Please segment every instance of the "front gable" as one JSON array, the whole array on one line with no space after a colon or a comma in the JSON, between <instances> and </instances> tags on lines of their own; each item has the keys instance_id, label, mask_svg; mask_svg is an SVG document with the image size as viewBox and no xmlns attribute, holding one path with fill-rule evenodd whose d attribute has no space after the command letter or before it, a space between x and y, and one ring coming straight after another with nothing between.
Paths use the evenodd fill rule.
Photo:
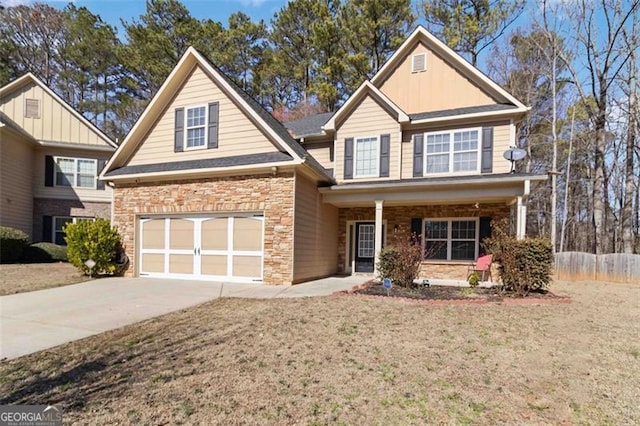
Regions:
<instances>
[{"instance_id":1,"label":"front gable","mask_svg":"<svg viewBox=\"0 0 640 426\"><path fill-rule=\"evenodd\" d=\"M499 102L476 84L471 81L444 59L441 55L430 49L423 42L417 41L407 52L404 57L390 75L380 83L379 89L408 114L498 104ZM427 61L422 68L422 61Z\"/></svg>"},{"instance_id":2,"label":"front gable","mask_svg":"<svg viewBox=\"0 0 640 426\"><path fill-rule=\"evenodd\" d=\"M107 136L63 100L44 84L31 74L27 74L0 89L0 114L13 128L18 128L36 141L43 143L86 145L92 148L113 150L116 146Z\"/></svg>"},{"instance_id":3,"label":"front gable","mask_svg":"<svg viewBox=\"0 0 640 426\"><path fill-rule=\"evenodd\" d=\"M285 151L276 146L266 133L259 128L256 124L222 89L200 66L196 64L163 110L159 112L155 123L139 143L137 149L125 164L129 166L220 158Z\"/></svg>"}]
</instances>

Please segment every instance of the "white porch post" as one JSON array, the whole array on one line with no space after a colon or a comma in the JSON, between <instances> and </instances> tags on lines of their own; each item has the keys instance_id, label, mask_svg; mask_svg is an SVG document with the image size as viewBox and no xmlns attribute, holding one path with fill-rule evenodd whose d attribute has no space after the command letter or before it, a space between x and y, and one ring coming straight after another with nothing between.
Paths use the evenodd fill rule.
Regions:
<instances>
[{"instance_id":1,"label":"white porch post","mask_svg":"<svg viewBox=\"0 0 640 426\"><path fill-rule=\"evenodd\" d=\"M382 242L383 234L382 230L383 226L383 200L375 200L375 242L374 249L375 253L374 262L374 274L378 276L378 270L377 266L379 258L380 253L382 249Z\"/></svg>"},{"instance_id":2,"label":"white porch post","mask_svg":"<svg viewBox=\"0 0 640 426\"><path fill-rule=\"evenodd\" d=\"M519 239L523 239L526 234L526 229L527 207L524 201L522 196L517 196L516 213L516 237Z\"/></svg>"}]
</instances>

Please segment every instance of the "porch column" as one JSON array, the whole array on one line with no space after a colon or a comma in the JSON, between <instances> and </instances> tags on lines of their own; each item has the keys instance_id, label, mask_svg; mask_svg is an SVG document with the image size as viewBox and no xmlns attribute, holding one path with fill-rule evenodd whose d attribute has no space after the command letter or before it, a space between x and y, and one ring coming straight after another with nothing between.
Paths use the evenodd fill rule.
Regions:
<instances>
[{"instance_id":1,"label":"porch column","mask_svg":"<svg viewBox=\"0 0 640 426\"><path fill-rule=\"evenodd\" d=\"M517 196L516 213L516 237L519 239L523 239L526 234L526 229L527 207L524 201L522 196Z\"/></svg>"},{"instance_id":2,"label":"porch column","mask_svg":"<svg viewBox=\"0 0 640 426\"><path fill-rule=\"evenodd\" d=\"M378 270L377 266L379 258L380 253L382 248L383 228L383 200L375 200L375 241L374 250L375 254L374 261L374 274L378 276Z\"/></svg>"}]
</instances>

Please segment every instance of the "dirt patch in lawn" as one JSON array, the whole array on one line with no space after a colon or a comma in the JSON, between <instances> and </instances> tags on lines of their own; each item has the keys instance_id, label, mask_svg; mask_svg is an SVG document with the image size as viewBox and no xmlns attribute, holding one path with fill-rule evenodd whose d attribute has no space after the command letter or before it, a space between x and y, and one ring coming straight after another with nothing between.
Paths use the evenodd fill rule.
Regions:
<instances>
[{"instance_id":1,"label":"dirt patch in lawn","mask_svg":"<svg viewBox=\"0 0 640 426\"><path fill-rule=\"evenodd\" d=\"M548 291L530 292L526 298L510 293L503 293L497 288L442 286L435 285L409 288L395 286L388 290L381 284L371 283L346 294L388 297L413 300L436 301L474 301L501 302L512 299L530 300L534 299L557 300L564 300L568 298L560 297Z\"/></svg>"},{"instance_id":2,"label":"dirt patch in lawn","mask_svg":"<svg viewBox=\"0 0 640 426\"><path fill-rule=\"evenodd\" d=\"M637 390L640 386L640 344L637 339L640 320L640 286L586 282L556 284L553 291L571 296L574 303L527 306L490 304L474 306L421 306L350 297L257 300L221 299L194 308L0 364L0 404L63 404L67 421L77 424L471 424L640 424Z\"/></svg>"},{"instance_id":3,"label":"dirt patch in lawn","mask_svg":"<svg viewBox=\"0 0 640 426\"><path fill-rule=\"evenodd\" d=\"M83 275L74 267L68 263L61 262L57 263L29 264L4 264L0 265L0 296L31 291L39 290L87 281L89 278Z\"/></svg>"}]
</instances>

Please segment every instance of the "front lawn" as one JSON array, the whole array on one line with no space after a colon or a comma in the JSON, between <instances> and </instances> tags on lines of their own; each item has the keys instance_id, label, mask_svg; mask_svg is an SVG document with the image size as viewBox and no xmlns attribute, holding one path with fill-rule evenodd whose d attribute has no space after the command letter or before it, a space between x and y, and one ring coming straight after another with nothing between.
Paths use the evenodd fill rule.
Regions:
<instances>
[{"instance_id":1,"label":"front lawn","mask_svg":"<svg viewBox=\"0 0 640 426\"><path fill-rule=\"evenodd\" d=\"M640 418L637 391L640 387L640 344L637 338L640 321L640 286L582 282L553 284L553 292L571 295L573 303L536 306L425 306L347 296L320 298L268 300L221 299L194 308L0 364L0 404L63 404L66 418L78 424L429 424L639 424Z\"/></svg>"},{"instance_id":2,"label":"front lawn","mask_svg":"<svg viewBox=\"0 0 640 426\"><path fill-rule=\"evenodd\" d=\"M23 264L0 264L0 296L45 289L55 287L87 281L89 278L83 275L73 266L65 262L57 263Z\"/></svg>"}]
</instances>

